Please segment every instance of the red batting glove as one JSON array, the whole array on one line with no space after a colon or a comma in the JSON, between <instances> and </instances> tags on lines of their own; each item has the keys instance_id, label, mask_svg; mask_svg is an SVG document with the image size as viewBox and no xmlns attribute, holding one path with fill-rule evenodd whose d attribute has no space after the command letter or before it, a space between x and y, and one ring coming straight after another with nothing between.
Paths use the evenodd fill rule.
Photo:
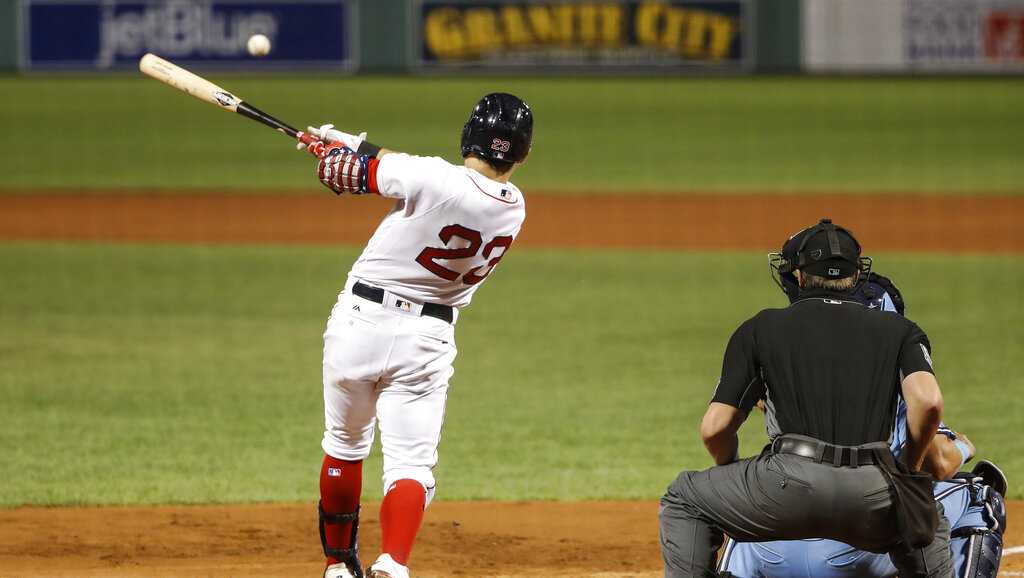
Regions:
<instances>
[{"instance_id":1,"label":"red batting glove","mask_svg":"<svg viewBox=\"0 0 1024 578\"><path fill-rule=\"evenodd\" d=\"M315 140L304 147L307 151L314 156L321 159L326 156L327 150L331 145L319 140Z\"/></svg>"},{"instance_id":2,"label":"red batting glove","mask_svg":"<svg viewBox=\"0 0 1024 578\"><path fill-rule=\"evenodd\" d=\"M297 135L296 149L300 151L304 149L317 158L322 158L329 143L326 143L313 134L300 131Z\"/></svg>"},{"instance_id":3,"label":"red batting glove","mask_svg":"<svg viewBox=\"0 0 1024 578\"><path fill-rule=\"evenodd\" d=\"M305 149L318 158L322 158L328 145L343 145L354 151L358 151L361 145L366 139L366 132L354 135L333 129L334 124L326 124L319 127L308 127L307 131L298 133L298 142L296 146L297 150Z\"/></svg>"}]
</instances>

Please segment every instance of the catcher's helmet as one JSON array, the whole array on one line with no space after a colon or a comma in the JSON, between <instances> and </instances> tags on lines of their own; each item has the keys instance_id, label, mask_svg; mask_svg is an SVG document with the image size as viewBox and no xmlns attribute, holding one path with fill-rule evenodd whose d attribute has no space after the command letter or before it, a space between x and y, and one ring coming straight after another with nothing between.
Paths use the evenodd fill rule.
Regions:
<instances>
[{"instance_id":1,"label":"catcher's helmet","mask_svg":"<svg viewBox=\"0 0 1024 578\"><path fill-rule=\"evenodd\" d=\"M816 225L804 229L791 236L785 243L780 253L769 253L769 262L772 278L792 302L798 299L800 288L793 271L798 269L816 275L831 278L841 278L851 276L858 270L863 274L861 280L865 279L871 268L871 258L861 256L861 248L859 243L850 231L842 227L834 225L830 219L824 218Z\"/></svg>"},{"instance_id":2,"label":"catcher's helmet","mask_svg":"<svg viewBox=\"0 0 1024 578\"><path fill-rule=\"evenodd\" d=\"M850 297L872 309L884 309L884 299L887 294L898 315L905 315L905 303L901 293L892 280L872 270L862 277L861 281L851 293Z\"/></svg>"},{"instance_id":3,"label":"catcher's helmet","mask_svg":"<svg viewBox=\"0 0 1024 578\"><path fill-rule=\"evenodd\" d=\"M489 160L512 163L522 161L530 151L533 127L533 117L529 106L516 96L505 93L492 93L485 96L477 103L463 129L461 140L461 149L463 158L475 154Z\"/></svg>"}]
</instances>

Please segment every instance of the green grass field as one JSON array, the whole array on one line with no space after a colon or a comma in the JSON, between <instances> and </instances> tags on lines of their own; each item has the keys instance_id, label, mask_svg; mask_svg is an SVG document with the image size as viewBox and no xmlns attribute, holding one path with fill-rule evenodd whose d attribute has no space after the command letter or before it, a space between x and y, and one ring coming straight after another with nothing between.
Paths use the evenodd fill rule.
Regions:
<instances>
[{"instance_id":1,"label":"green grass field","mask_svg":"<svg viewBox=\"0 0 1024 578\"><path fill-rule=\"evenodd\" d=\"M315 496L321 436L320 332L357 248L180 246L1 243L0 256L0 504L130 504L312 500ZM1024 79L693 78L261 77L210 76L260 107L296 124L333 121L390 147L457 160L459 131L472 104L484 91L503 90L519 93L533 105L537 121L533 156L515 179L525 189L571 194L595 192L905 192L976 194L1024 192L1024 164L1019 160ZM709 465L695 430L719 373L723 345L736 325L762 307L783 304L760 254L516 249L459 323L459 355L437 473L441 499L547 499L656 498L680 468ZM0 141L0 194L62 188L216 188L248 193L300 190L324 194L311 175L310 160L270 131L140 76L0 78L0 110L6 111ZM895 275L909 303L908 313L931 335L950 426L963 430L1016 481L1023 477L1024 378L1015 372L1024 336L1024 256L874 255L878 269ZM755 453L765 439L757 416L743 429L744 453ZM369 472L366 496L379 495L379 478ZM1010 496L1024 498L1024 487L1014 482ZM380 471L376 454L367 471Z\"/></svg>"},{"instance_id":2,"label":"green grass field","mask_svg":"<svg viewBox=\"0 0 1024 578\"><path fill-rule=\"evenodd\" d=\"M368 130L372 140L396 149L457 159L460 129L473 103L486 91L504 90L523 95L536 111L534 157L515 179L524 188L557 192L708 191L902 191L936 193L1020 193L1024 188L1024 165L1019 158L1020 129L1024 124L1024 79L612 78L353 77L349 78L217 76L211 78L271 113L300 126L331 121L352 131ZM107 77L0 77L0 109L6 117L0 139L0 190L64 187L201 187L239 189L310 189L309 160L288 149L290 143L254 123L229 115L141 75Z\"/></svg>"},{"instance_id":3,"label":"green grass field","mask_svg":"<svg viewBox=\"0 0 1024 578\"><path fill-rule=\"evenodd\" d=\"M184 503L315 500L321 427L320 332L356 250L340 248L28 244L0 244L0 466L0 505ZM783 303L759 254L521 250L505 261L458 324L460 350L441 450L439 499L527 499L656 498L680 468L708 466L695 429L715 383L725 342L737 324L760 308ZM950 425L968 432L983 454L1001 464L1013 481L1012 497L1023 497L1024 447L1019 436L1024 418L1024 379L1016 370L1024 337L1024 257L874 255L880 271L896 271L912 316L931 334ZM753 417L744 429L744 453L755 453L765 439L760 418ZM369 462L366 497L379 496L379 457Z\"/></svg>"}]
</instances>

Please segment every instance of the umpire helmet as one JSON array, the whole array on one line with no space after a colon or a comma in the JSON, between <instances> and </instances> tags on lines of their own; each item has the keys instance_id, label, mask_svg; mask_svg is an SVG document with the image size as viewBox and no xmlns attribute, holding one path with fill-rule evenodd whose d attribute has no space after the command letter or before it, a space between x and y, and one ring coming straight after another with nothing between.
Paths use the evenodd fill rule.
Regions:
<instances>
[{"instance_id":1,"label":"umpire helmet","mask_svg":"<svg viewBox=\"0 0 1024 578\"><path fill-rule=\"evenodd\" d=\"M461 149L463 158L475 154L489 160L508 163L515 163L525 159L530 150L532 140L533 118L530 108L525 102L513 95L505 93L492 93L486 95L477 103L463 129L461 140Z\"/></svg>"},{"instance_id":2,"label":"umpire helmet","mask_svg":"<svg viewBox=\"0 0 1024 578\"><path fill-rule=\"evenodd\" d=\"M862 274L861 281L865 280L870 272L872 260L868 257L861 257L861 248L859 243L850 231L834 224L830 219L825 218L815 225L804 229L791 236L784 244L781 252L768 254L771 277L792 302L798 299L800 288L794 272L798 269L816 275L833 278L841 278L850 276L859 270Z\"/></svg>"}]
</instances>

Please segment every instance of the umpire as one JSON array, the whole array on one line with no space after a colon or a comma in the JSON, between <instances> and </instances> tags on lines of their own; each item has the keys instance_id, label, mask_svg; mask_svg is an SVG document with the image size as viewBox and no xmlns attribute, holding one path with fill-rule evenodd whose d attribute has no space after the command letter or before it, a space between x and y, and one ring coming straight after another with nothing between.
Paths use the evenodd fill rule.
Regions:
<instances>
[{"instance_id":1,"label":"umpire","mask_svg":"<svg viewBox=\"0 0 1024 578\"><path fill-rule=\"evenodd\" d=\"M870 259L861 259L860 245L850 232L826 219L789 239L796 262L775 262L782 273L793 272L799 282L799 299L787 308L763 310L737 328L726 348L721 378L699 429L705 446L718 465L702 472L683 471L670 486L660 503L661 544L666 578L715 577L715 558L725 532L740 542L830 537L860 549L889 554L901 577L953 577L948 522L938 513L930 475L919 472L927 448L941 420L943 399L932 369L927 337L919 327L900 315L880 314L849 298L862 272L870 269ZM760 399L765 400L767 429L771 442L758 457L738 460L738 429ZM908 439L902 462L895 461L888 447L900 392L908 405Z\"/></svg>"}]
</instances>

